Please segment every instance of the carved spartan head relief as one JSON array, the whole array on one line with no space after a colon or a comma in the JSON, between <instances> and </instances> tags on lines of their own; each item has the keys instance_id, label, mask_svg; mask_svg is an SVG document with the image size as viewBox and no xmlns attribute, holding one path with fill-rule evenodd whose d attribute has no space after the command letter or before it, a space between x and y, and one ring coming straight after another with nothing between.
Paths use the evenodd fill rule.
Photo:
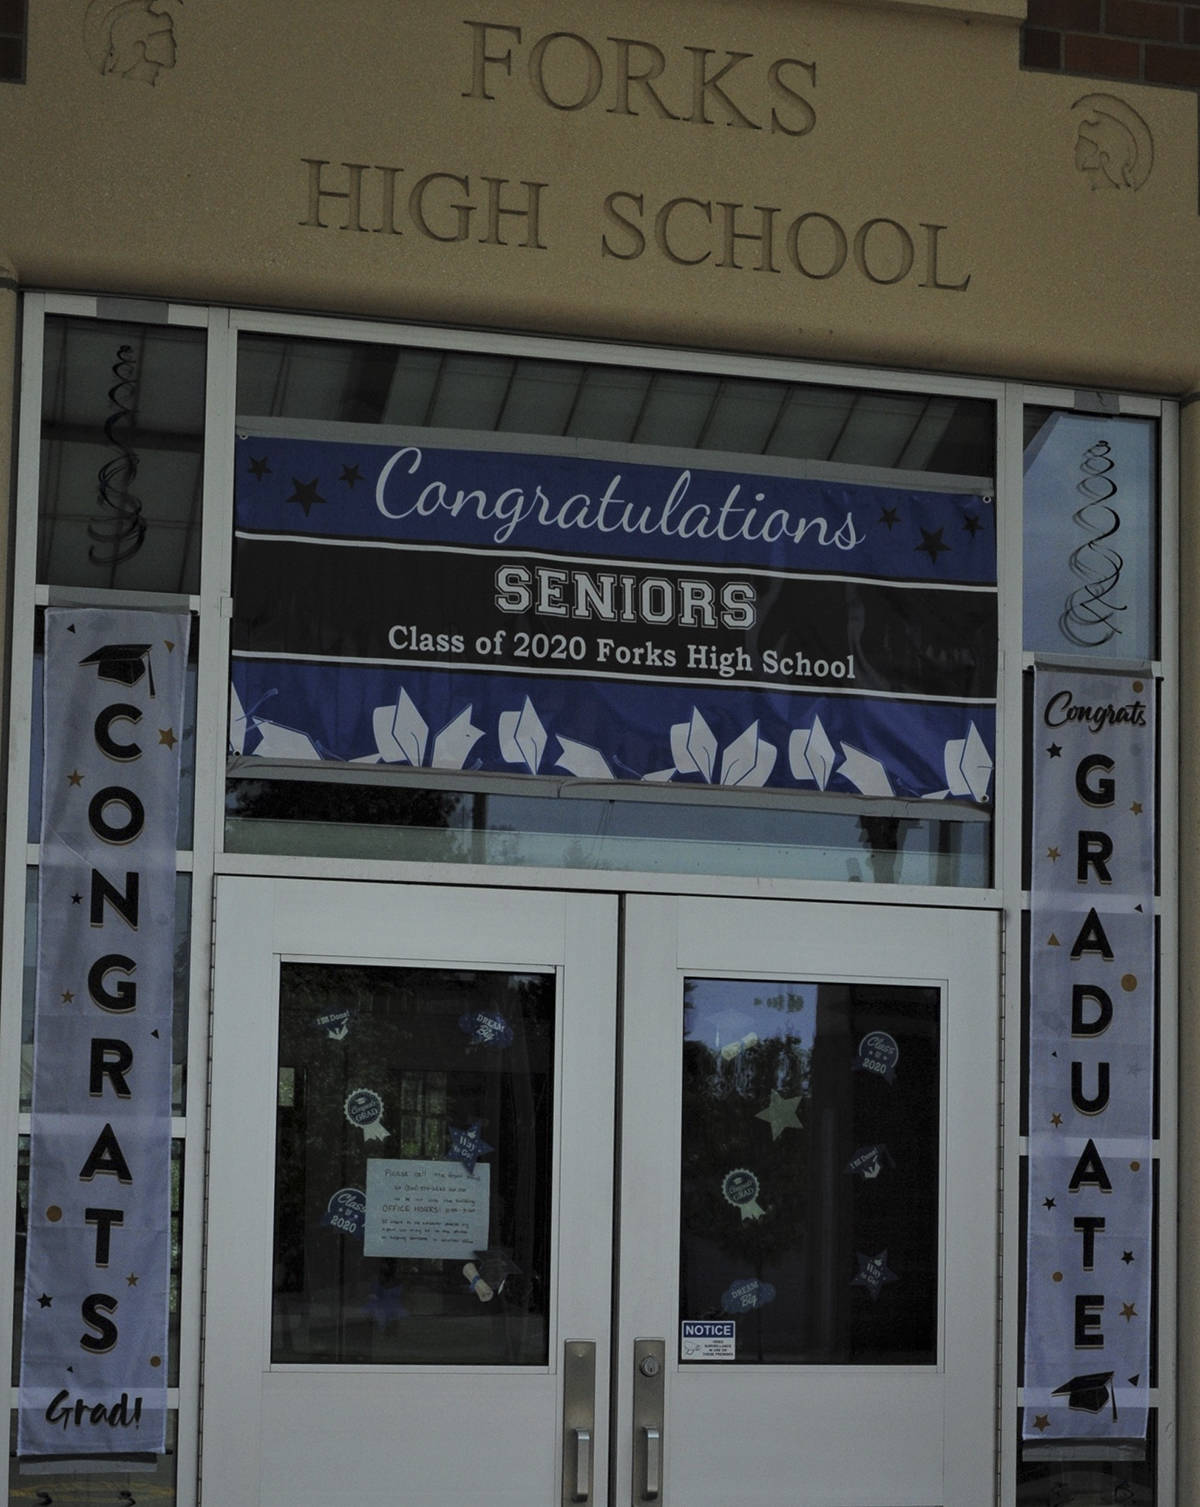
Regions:
<instances>
[{"instance_id":1,"label":"carved spartan head relief","mask_svg":"<svg viewBox=\"0 0 1200 1507\"><path fill-rule=\"evenodd\" d=\"M93 64L101 73L154 85L163 69L173 69L176 59L174 24L170 15L155 8L154 0L91 0L85 13L83 33L84 46Z\"/></svg>"},{"instance_id":2,"label":"carved spartan head relief","mask_svg":"<svg viewBox=\"0 0 1200 1507\"><path fill-rule=\"evenodd\" d=\"M1139 114L1117 97L1105 94L1089 94L1078 99L1072 108L1078 120L1074 157L1076 169L1088 176L1091 188L1139 189L1149 177L1154 158L1153 140L1148 126Z\"/></svg>"}]
</instances>

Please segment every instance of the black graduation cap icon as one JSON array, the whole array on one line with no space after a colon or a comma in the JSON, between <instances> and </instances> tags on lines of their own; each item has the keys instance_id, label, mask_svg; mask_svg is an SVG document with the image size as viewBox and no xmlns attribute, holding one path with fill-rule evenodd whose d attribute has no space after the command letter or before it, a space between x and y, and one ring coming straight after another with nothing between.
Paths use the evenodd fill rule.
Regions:
<instances>
[{"instance_id":1,"label":"black graduation cap icon","mask_svg":"<svg viewBox=\"0 0 1200 1507\"><path fill-rule=\"evenodd\" d=\"M136 685L145 673L150 673L149 688L151 697L155 696L153 673L149 661L151 644L111 644L98 649L81 660L80 665L95 665L100 679L111 681L130 686Z\"/></svg>"},{"instance_id":2,"label":"black graduation cap icon","mask_svg":"<svg viewBox=\"0 0 1200 1507\"><path fill-rule=\"evenodd\" d=\"M1113 1420L1117 1419L1117 1409L1114 1389L1110 1392L1110 1385L1115 1374L1111 1371L1077 1375L1055 1389L1052 1395L1058 1396L1067 1395L1069 1408L1095 1413L1099 1413L1111 1399Z\"/></svg>"}]
</instances>

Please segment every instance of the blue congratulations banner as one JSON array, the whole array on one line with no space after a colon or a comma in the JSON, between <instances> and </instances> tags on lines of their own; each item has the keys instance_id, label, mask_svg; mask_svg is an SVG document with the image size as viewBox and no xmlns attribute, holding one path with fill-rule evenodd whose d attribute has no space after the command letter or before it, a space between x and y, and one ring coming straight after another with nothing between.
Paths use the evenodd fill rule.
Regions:
<instances>
[{"instance_id":1,"label":"blue congratulations banner","mask_svg":"<svg viewBox=\"0 0 1200 1507\"><path fill-rule=\"evenodd\" d=\"M1052 1450L1064 1441L1144 1439L1151 1396L1155 1197L1154 1159L1156 1007L1155 958L1155 684L1148 674L1041 668L1035 676L1029 759L1033 774L1033 864L1030 907L1027 1263L1023 1437Z\"/></svg>"},{"instance_id":2,"label":"blue congratulations banner","mask_svg":"<svg viewBox=\"0 0 1200 1507\"><path fill-rule=\"evenodd\" d=\"M175 857L184 690L189 628L188 615L100 609L51 609L46 612L45 725L28 1228L19 1402L18 1454L90 1456L160 1453L165 1449L170 1272L171 1071Z\"/></svg>"},{"instance_id":3,"label":"blue congratulations banner","mask_svg":"<svg viewBox=\"0 0 1200 1507\"><path fill-rule=\"evenodd\" d=\"M615 778L844 789L869 794L987 799L993 762L996 661L995 528L991 500L979 494L912 490L794 478L768 460L758 469L716 470L700 455L647 465L642 450L541 440L537 452L505 447L504 438L410 431L379 444L379 430L291 431L238 436L231 746L237 754Z\"/></svg>"}]
</instances>

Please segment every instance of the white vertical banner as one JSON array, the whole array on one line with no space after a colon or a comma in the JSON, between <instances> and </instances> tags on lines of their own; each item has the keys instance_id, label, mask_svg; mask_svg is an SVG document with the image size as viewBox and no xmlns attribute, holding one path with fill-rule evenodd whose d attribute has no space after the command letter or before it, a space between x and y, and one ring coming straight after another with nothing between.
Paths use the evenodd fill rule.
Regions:
<instances>
[{"instance_id":1,"label":"white vertical banner","mask_svg":"<svg viewBox=\"0 0 1200 1507\"><path fill-rule=\"evenodd\" d=\"M1023 1434L1027 1440L1116 1440L1144 1437L1148 1410L1153 1250L1153 1135L1155 1024L1155 687L1149 674L1054 669L1036 672L1032 729L1033 819L1030 970L1027 1296Z\"/></svg>"},{"instance_id":2,"label":"white vertical banner","mask_svg":"<svg viewBox=\"0 0 1200 1507\"><path fill-rule=\"evenodd\" d=\"M18 1453L96 1455L161 1452L165 1446L170 1260L171 1069L176 831L189 616L105 609L53 609L46 612L44 754L29 1212L19 1405Z\"/></svg>"}]
</instances>

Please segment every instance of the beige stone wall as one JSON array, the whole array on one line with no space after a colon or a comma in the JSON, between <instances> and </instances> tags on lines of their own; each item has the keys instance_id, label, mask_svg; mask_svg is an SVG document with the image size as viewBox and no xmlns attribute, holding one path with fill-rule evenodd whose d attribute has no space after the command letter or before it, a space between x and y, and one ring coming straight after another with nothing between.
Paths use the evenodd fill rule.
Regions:
<instances>
[{"instance_id":1,"label":"beige stone wall","mask_svg":"<svg viewBox=\"0 0 1200 1507\"><path fill-rule=\"evenodd\" d=\"M1181 392L1199 384L1196 100L1189 94L1020 72L1016 0L934 5L703 0L647 7L632 0L493 0L483 8L413 0L257 0L252 9L162 1L50 0L30 8L28 84L0 87L0 244L24 283L484 324Z\"/></svg>"}]
</instances>

